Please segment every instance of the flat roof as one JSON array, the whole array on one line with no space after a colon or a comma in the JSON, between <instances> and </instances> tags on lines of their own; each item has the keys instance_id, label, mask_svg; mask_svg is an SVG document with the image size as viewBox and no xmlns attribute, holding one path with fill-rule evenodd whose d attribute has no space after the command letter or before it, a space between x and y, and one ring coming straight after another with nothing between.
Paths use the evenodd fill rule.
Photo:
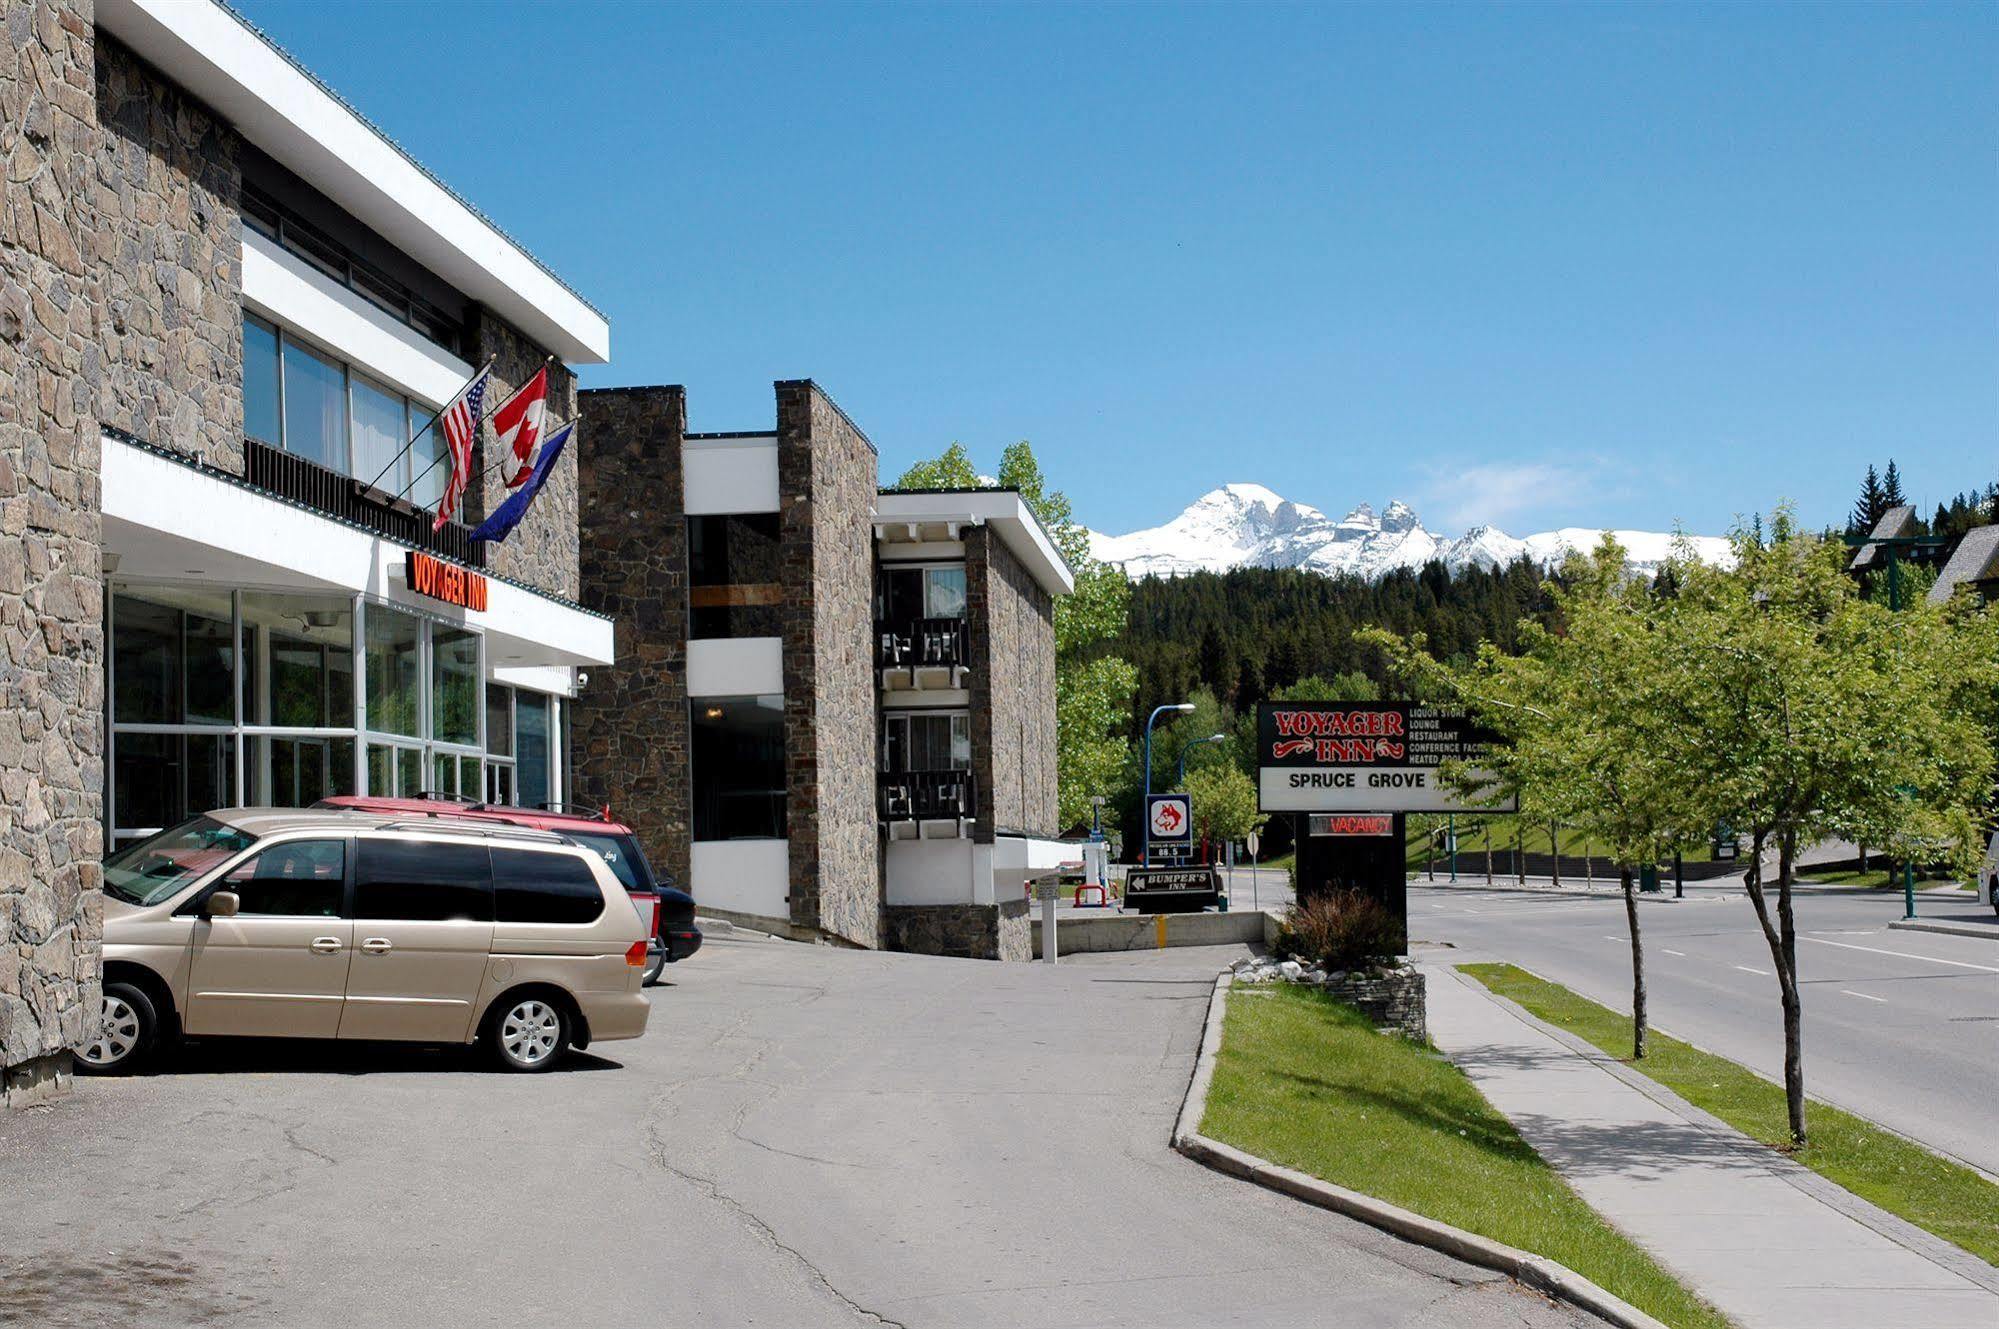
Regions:
<instances>
[{"instance_id":1,"label":"flat roof","mask_svg":"<svg viewBox=\"0 0 1999 1329\"><path fill-rule=\"evenodd\" d=\"M94 21L232 124L237 131L390 242L568 363L603 363L610 355L607 317L241 15L216 0L96 0Z\"/></svg>"},{"instance_id":2,"label":"flat roof","mask_svg":"<svg viewBox=\"0 0 1999 1329\"><path fill-rule=\"evenodd\" d=\"M877 496L875 524L948 523L984 524L991 528L1040 585L1052 595L1065 595L1074 591L1074 574L1034 513L1016 489L982 488L882 490Z\"/></svg>"}]
</instances>

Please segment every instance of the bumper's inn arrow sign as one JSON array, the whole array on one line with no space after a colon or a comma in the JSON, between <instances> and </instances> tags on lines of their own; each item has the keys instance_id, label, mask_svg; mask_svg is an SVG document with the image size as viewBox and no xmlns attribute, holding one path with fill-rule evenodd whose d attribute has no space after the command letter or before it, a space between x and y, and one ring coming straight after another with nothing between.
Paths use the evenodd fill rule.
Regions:
<instances>
[{"instance_id":1,"label":"bumper's inn arrow sign","mask_svg":"<svg viewBox=\"0 0 1999 1329\"><path fill-rule=\"evenodd\" d=\"M1258 707L1259 808L1267 812L1516 812L1517 799L1488 803L1465 799L1442 783L1437 768L1449 760L1475 768L1495 739L1461 710L1399 703L1265 702Z\"/></svg>"}]
</instances>

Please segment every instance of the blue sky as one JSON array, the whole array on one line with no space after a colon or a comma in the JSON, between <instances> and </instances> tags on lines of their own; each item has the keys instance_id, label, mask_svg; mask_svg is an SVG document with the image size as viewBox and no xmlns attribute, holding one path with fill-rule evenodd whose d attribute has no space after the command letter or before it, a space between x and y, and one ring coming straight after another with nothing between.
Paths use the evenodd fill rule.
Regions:
<instances>
[{"instance_id":1,"label":"blue sky","mask_svg":"<svg viewBox=\"0 0 1999 1329\"><path fill-rule=\"evenodd\" d=\"M584 371L585 384L684 383L695 429L759 428L772 420L771 380L816 377L877 442L885 477L959 439L989 468L1006 442L1026 437L1089 524L1117 532L1162 521L1214 485L1250 480L1325 509L1405 498L1438 530L1490 520L1517 533L1572 524L1724 531L1735 514L1791 498L1813 523L1841 516L1867 463L1897 457L1909 491L1928 504L1999 472L1999 6L872 6L454 3L340 5L238 0L246 14L610 315L613 363Z\"/></svg>"}]
</instances>

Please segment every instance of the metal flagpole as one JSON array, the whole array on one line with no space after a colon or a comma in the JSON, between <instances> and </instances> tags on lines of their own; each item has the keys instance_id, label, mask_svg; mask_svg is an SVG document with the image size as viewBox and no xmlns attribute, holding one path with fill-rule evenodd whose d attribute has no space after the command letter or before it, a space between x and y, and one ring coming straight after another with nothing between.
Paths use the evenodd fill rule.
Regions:
<instances>
[{"instance_id":1,"label":"metal flagpole","mask_svg":"<svg viewBox=\"0 0 1999 1329\"><path fill-rule=\"evenodd\" d=\"M473 383L498 360L495 354L480 371L474 373L466 382L424 426L413 433L402 449L392 456L386 464L368 484L368 488L374 488L376 484L413 446L420 437L434 426L445 410L467 391ZM424 475L436 465L434 460L431 467L425 469ZM394 497L401 498L400 492Z\"/></svg>"},{"instance_id":2,"label":"metal flagpole","mask_svg":"<svg viewBox=\"0 0 1999 1329\"><path fill-rule=\"evenodd\" d=\"M488 475L501 471L508 463L512 456L511 452L480 471L477 476L468 478L467 487L469 491L473 479L482 480ZM440 462L444 459L440 457L433 459L432 463L421 473L414 477L408 486L400 493L396 497L400 498L411 489ZM525 384L522 389L517 389L507 400L493 410L483 413L488 419L502 409L525 389ZM544 428L543 437L549 436L563 426L559 421L553 428ZM555 358L551 355L545 363L553 363Z\"/></svg>"}]
</instances>

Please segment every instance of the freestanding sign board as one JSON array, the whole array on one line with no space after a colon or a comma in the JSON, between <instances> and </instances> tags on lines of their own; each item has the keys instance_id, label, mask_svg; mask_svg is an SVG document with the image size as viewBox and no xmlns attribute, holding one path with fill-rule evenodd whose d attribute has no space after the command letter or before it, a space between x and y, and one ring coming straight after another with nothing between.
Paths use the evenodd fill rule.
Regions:
<instances>
[{"instance_id":1,"label":"freestanding sign board","mask_svg":"<svg viewBox=\"0 0 1999 1329\"><path fill-rule=\"evenodd\" d=\"M1263 702L1258 707L1259 809L1268 812L1517 812L1517 797L1486 804L1465 799L1441 783L1437 768L1451 760L1475 767L1494 739L1462 710L1402 703L1365 702Z\"/></svg>"},{"instance_id":2,"label":"freestanding sign board","mask_svg":"<svg viewBox=\"0 0 1999 1329\"><path fill-rule=\"evenodd\" d=\"M1219 877L1212 867L1177 867L1173 868L1132 868L1127 875L1123 897L1125 906L1142 913L1196 912L1215 906L1219 901Z\"/></svg>"},{"instance_id":3,"label":"freestanding sign board","mask_svg":"<svg viewBox=\"0 0 1999 1329\"><path fill-rule=\"evenodd\" d=\"M1191 849L1193 834L1190 797L1185 794L1156 794L1149 797L1147 811L1151 846L1156 851L1172 852L1181 846Z\"/></svg>"}]
</instances>

